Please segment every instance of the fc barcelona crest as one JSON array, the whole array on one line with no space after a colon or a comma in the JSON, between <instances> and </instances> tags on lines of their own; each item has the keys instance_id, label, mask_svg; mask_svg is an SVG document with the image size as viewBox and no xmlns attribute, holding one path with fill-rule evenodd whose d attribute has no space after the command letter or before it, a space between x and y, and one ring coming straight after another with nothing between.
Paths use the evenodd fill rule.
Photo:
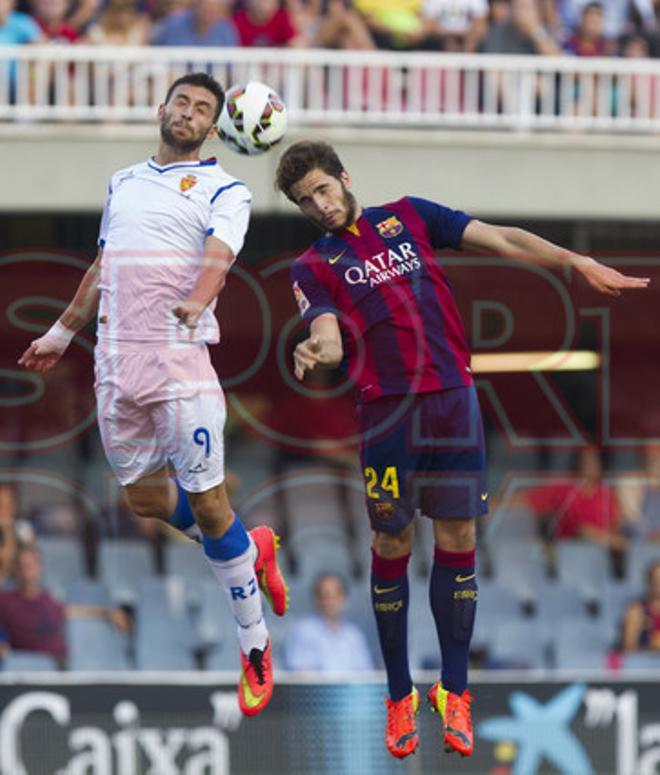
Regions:
<instances>
[{"instance_id":1,"label":"fc barcelona crest","mask_svg":"<svg viewBox=\"0 0 660 775\"><path fill-rule=\"evenodd\" d=\"M387 238L392 238L398 236L403 230L403 225L396 216L392 216L377 224L376 227L380 236Z\"/></svg>"},{"instance_id":2,"label":"fc barcelona crest","mask_svg":"<svg viewBox=\"0 0 660 775\"><path fill-rule=\"evenodd\" d=\"M197 181L196 176L192 174L188 174L180 179L179 187L181 192L186 192L196 185Z\"/></svg>"}]
</instances>

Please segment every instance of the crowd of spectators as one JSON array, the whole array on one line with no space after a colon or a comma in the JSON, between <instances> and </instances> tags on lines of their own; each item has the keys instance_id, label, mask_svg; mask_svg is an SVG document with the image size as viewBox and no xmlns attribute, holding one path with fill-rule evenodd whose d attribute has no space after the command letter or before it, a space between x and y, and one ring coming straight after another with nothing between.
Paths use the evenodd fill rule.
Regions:
<instances>
[{"instance_id":1,"label":"crowd of spectators","mask_svg":"<svg viewBox=\"0 0 660 775\"><path fill-rule=\"evenodd\" d=\"M659 0L447 0L0 0L0 44L34 43L120 45L308 47L363 50L374 49L557 55L646 57L658 54L660 7Z\"/></svg>"}]
</instances>

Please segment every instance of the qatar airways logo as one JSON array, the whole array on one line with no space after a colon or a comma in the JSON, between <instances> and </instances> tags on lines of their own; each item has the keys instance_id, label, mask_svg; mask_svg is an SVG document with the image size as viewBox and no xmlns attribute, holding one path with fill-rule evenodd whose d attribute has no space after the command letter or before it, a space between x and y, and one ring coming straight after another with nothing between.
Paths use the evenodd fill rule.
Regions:
<instances>
[{"instance_id":1,"label":"qatar airways logo","mask_svg":"<svg viewBox=\"0 0 660 775\"><path fill-rule=\"evenodd\" d=\"M421 261L409 242L399 243L396 248L392 248L374 255L369 259L365 260L362 265L352 266L345 270L344 278L349 285L367 285L374 287L421 268Z\"/></svg>"}]
</instances>

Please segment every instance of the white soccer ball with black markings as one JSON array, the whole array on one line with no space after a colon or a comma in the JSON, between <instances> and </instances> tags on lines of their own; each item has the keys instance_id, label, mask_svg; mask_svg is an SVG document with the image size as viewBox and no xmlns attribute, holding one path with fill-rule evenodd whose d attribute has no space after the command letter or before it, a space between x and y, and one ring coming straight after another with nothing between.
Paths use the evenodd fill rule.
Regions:
<instances>
[{"instance_id":1,"label":"white soccer ball with black markings","mask_svg":"<svg viewBox=\"0 0 660 775\"><path fill-rule=\"evenodd\" d=\"M218 121L218 134L225 145L235 152L242 154L253 155L264 153L281 141L287 130L287 113L285 105L277 93L267 85L256 81L251 81L246 84L232 86L226 93L225 102Z\"/></svg>"}]
</instances>

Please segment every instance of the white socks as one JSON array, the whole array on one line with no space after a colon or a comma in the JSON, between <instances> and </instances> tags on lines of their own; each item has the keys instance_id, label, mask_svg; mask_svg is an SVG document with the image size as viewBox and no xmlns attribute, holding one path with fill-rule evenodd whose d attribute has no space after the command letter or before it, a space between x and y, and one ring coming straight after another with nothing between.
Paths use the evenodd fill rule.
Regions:
<instances>
[{"instance_id":1,"label":"white socks","mask_svg":"<svg viewBox=\"0 0 660 775\"><path fill-rule=\"evenodd\" d=\"M231 610L238 625L238 637L241 649L245 656L249 656L251 650L255 648L262 650L267 646L268 634L263 613L261 596L254 568L257 552L255 544L250 537L250 545L244 553L229 560L218 560L205 556L217 580L227 593Z\"/></svg>"}]
</instances>

